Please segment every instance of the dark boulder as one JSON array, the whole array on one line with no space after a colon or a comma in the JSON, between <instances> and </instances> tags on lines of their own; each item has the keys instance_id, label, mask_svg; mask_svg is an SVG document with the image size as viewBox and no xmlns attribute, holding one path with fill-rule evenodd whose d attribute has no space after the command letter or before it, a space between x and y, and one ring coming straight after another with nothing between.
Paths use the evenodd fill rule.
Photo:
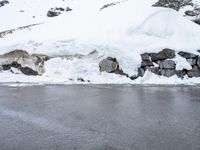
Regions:
<instances>
[{"instance_id":1,"label":"dark boulder","mask_svg":"<svg viewBox=\"0 0 200 150\"><path fill-rule=\"evenodd\" d=\"M5 0L1 0L3 1L0 1L0 7L2 7L6 4L9 4L9 1Z\"/></svg>"},{"instance_id":2,"label":"dark boulder","mask_svg":"<svg viewBox=\"0 0 200 150\"><path fill-rule=\"evenodd\" d=\"M196 19L192 21L194 22L199 25L200 25L200 19Z\"/></svg>"},{"instance_id":3,"label":"dark boulder","mask_svg":"<svg viewBox=\"0 0 200 150\"><path fill-rule=\"evenodd\" d=\"M175 57L175 51L170 49L166 49L168 48L164 49L158 53L150 53L151 60L155 62L161 60L170 59Z\"/></svg>"},{"instance_id":4,"label":"dark boulder","mask_svg":"<svg viewBox=\"0 0 200 150\"><path fill-rule=\"evenodd\" d=\"M182 51L181 50L178 54L182 57L188 59L192 58L196 58L198 56L196 55L195 54Z\"/></svg>"},{"instance_id":5,"label":"dark boulder","mask_svg":"<svg viewBox=\"0 0 200 150\"><path fill-rule=\"evenodd\" d=\"M50 10L47 12L47 16L50 17L54 17L60 15L60 12L57 12Z\"/></svg>"},{"instance_id":6,"label":"dark boulder","mask_svg":"<svg viewBox=\"0 0 200 150\"><path fill-rule=\"evenodd\" d=\"M20 69L22 73L24 73L26 75L38 75L38 72L34 70L29 67L21 67Z\"/></svg>"},{"instance_id":7,"label":"dark boulder","mask_svg":"<svg viewBox=\"0 0 200 150\"><path fill-rule=\"evenodd\" d=\"M188 72L188 77L200 77L200 68L196 66L194 66L191 71L190 69Z\"/></svg>"}]
</instances>

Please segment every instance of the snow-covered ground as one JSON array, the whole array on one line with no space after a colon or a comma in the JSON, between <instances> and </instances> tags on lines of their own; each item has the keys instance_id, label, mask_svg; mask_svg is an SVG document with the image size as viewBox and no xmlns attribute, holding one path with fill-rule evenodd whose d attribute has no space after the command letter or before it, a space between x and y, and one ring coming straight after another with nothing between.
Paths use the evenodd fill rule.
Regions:
<instances>
[{"instance_id":1,"label":"snow-covered ground","mask_svg":"<svg viewBox=\"0 0 200 150\"><path fill-rule=\"evenodd\" d=\"M117 83L146 84L200 84L200 78L192 78L179 79L175 76L168 78L164 77L160 77L149 72L146 72L145 76L133 81L126 77L114 74L100 73L98 63L107 56L116 57L121 67L124 71L130 75L135 75L140 64L141 60L140 54L146 52L156 52L160 51L164 48L169 48L173 49L177 52L181 50L190 52L196 54L200 54L196 51L200 48L200 26L187 19L182 16L182 12L177 12L171 9L165 8L151 7L157 0L63 0L9 0L10 3L0 8L0 32L3 31L41 22L41 24L27 29L17 31L0 39L0 55L15 49L23 49L32 54L37 53L52 56L73 55L77 54L86 55L85 57L80 59L76 58L72 59L56 58L51 59L45 63L45 68L46 72L41 76L27 76L20 74L13 74L9 72L0 72L0 82L16 82L68 84L69 83L81 83L76 79L81 78L92 83ZM64 12L59 16L50 18L46 16L48 10L55 7L72 8L72 11ZM188 63L180 58L175 58L179 67L188 68ZM120 2L115 5L101 10L102 6L114 2ZM95 49L98 53L93 56L86 56Z\"/></svg>"}]
</instances>

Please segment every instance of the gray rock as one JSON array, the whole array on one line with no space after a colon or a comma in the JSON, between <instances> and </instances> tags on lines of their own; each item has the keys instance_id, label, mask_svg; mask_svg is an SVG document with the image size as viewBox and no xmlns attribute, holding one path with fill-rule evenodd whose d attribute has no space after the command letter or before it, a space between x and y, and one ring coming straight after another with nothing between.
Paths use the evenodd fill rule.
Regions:
<instances>
[{"instance_id":1,"label":"gray rock","mask_svg":"<svg viewBox=\"0 0 200 150\"><path fill-rule=\"evenodd\" d=\"M191 59L186 59L188 63L192 66L196 65L197 59L195 58L189 58Z\"/></svg>"},{"instance_id":2,"label":"gray rock","mask_svg":"<svg viewBox=\"0 0 200 150\"><path fill-rule=\"evenodd\" d=\"M138 76L143 77L145 73L146 69L145 69L141 67L139 68L138 69Z\"/></svg>"},{"instance_id":3,"label":"gray rock","mask_svg":"<svg viewBox=\"0 0 200 150\"><path fill-rule=\"evenodd\" d=\"M192 58L196 58L198 56L196 55L191 53L180 51L178 54L182 57L188 59Z\"/></svg>"},{"instance_id":4,"label":"gray rock","mask_svg":"<svg viewBox=\"0 0 200 150\"><path fill-rule=\"evenodd\" d=\"M200 50L198 50L196 51L200 53Z\"/></svg>"},{"instance_id":5,"label":"gray rock","mask_svg":"<svg viewBox=\"0 0 200 150\"><path fill-rule=\"evenodd\" d=\"M191 71L190 69L188 72L188 77L200 77L200 68L196 66L194 66Z\"/></svg>"},{"instance_id":6,"label":"gray rock","mask_svg":"<svg viewBox=\"0 0 200 150\"><path fill-rule=\"evenodd\" d=\"M152 68L148 68L149 71L155 74L160 75L161 75L160 68L159 67L156 67Z\"/></svg>"},{"instance_id":7,"label":"gray rock","mask_svg":"<svg viewBox=\"0 0 200 150\"><path fill-rule=\"evenodd\" d=\"M159 68L164 69L175 69L176 65L174 61L172 60L167 60L159 62Z\"/></svg>"},{"instance_id":8,"label":"gray rock","mask_svg":"<svg viewBox=\"0 0 200 150\"><path fill-rule=\"evenodd\" d=\"M178 70L177 69L176 74L179 78L183 79L185 75L186 75L188 71L184 69L185 70Z\"/></svg>"},{"instance_id":9,"label":"gray rock","mask_svg":"<svg viewBox=\"0 0 200 150\"><path fill-rule=\"evenodd\" d=\"M155 62L161 60L163 60L173 58L175 57L175 51L170 49L166 49L168 48L164 49L158 53L150 53L151 60Z\"/></svg>"},{"instance_id":10,"label":"gray rock","mask_svg":"<svg viewBox=\"0 0 200 150\"><path fill-rule=\"evenodd\" d=\"M200 25L200 19L196 19L194 20L193 20L196 24Z\"/></svg>"},{"instance_id":11,"label":"gray rock","mask_svg":"<svg viewBox=\"0 0 200 150\"><path fill-rule=\"evenodd\" d=\"M29 67L21 67L20 69L22 73L24 73L26 75L39 75L37 71L34 70Z\"/></svg>"},{"instance_id":12,"label":"gray rock","mask_svg":"<svg viewBox=\"0 0 200 150\"><path fill-rule=\"evenodd\" d=\"M200 55L197 60L197 64L200 69Z\"/></svg>"},{"instance_id":13,"label":"gray rock","mask_svg":"<svg viewBox=\"0 0 200 150\"><path fill-rule=\"evenodd\" d=\"M47 13L48 18L49 17L53 17L57 16L61 14L60 12L56 12L56 11L49 10Z\"/></svg>"},{"instance_id":14,"label":"gray rock","mask_svg":"<svg viewBox=\"0 0 200 150\"><path fill-rule=\"evenodd\" d=\"M154 65L152 61L142 61L141 63L141 67L149 67L154 66Z\"/></svg>"},{"instance_id":15,"label":"gray rock","mask_svg":"<svg viewBox=\"0 0 200 150\"><path fill-rule=\"evenodd\" d=\"M108 57L108 58L102 60L99 64L99 68L101 72L105 71L109 73L113 73L117 70L119 69L119 65L115 58Z\"/></svg>"},{"instance_id":16,"label":"gray rock","mask_svg":"<svg viewBox=\"0 0 200 150\"><path fill-rule=\"evenodd\" d=\"M145 54L141 54L141 57L143 61L150 61L150 57L148 53L143 53Z\"/></svg>"},{"instance_id":17,"label":"gray rock","mask_svg":"<svg viewBox=\"0 0 200 150\"><path fill-rule=\"evenodd\" d=\"M68 7L64 10L67 11L72 11L72 9Z\"/></svg>"},{"instance_id":18,"label":"gray rock","mask_svg":"<svg viewBox=\"0 0 200 150\"><path fill-rule=\"evenodd\" d=\"M162 69L161 71L161 75L166 77L170 77L176 74L176 71L172 69Z\"/></svg>"},{"instance_id":19,"label":"gray rock","mask_svg":"<svg viewBox=\"0 0 200 150\"><path fill-rule=\"evenodd\" d=\"M200 13L190 10L186 11L185 10L185 15L190 16L198 16L199 14Z\"/></svg>"},{"instance_id":20,"label":"gray rock","mask_svg":"<svg viewBox=\"0 0 200 150\"><path fill-rule=\"evenodd\" d=\"M4 71L6 70L10 70L11 69L11 65L9 64L5 64L1 66Z\"/></svg>"}]
</instances>

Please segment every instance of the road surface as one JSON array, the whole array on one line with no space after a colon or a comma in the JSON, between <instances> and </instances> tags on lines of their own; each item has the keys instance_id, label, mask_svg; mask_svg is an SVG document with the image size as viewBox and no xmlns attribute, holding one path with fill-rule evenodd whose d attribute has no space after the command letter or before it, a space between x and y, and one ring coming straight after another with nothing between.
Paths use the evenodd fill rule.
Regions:
<instances>
[{"instance_id":1,"label":"road surface","mask_svg":"<svg viewBox=\"0 0 200 150\"><path fill-rule=\"evenodd\" d=\"M0 150L93 150L200 150L200 86L164 86L160 87L156 86L142 86L112 85L47 85L43 86L13 87L0 86Z\"/></svg>"}]
</instances>

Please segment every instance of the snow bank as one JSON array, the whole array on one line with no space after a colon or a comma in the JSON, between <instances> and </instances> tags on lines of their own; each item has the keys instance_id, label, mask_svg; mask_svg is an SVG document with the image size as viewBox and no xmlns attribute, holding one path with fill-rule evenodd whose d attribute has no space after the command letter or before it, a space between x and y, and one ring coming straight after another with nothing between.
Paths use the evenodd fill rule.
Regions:
<instances>
[{"instance_id":1,"label":"snow bank","mask_svg":"<svg viewBox=\"0 0 200 150\"><path fill-rule=\"evenodd\" d=\"M86 55L96 49L99 53L98 57L87 59L83 59L63 60L59 58L50 60L46 65L46 72L43 76L31 78L31 82L67 82L72 83L76 82L76 78L81 77L91 81L93 83L151 83L158 79L160 84L166 80L163 78L143 79L135 81L131 81L127 78L116 75L110 74L99 73L98 68L98 62L104 57L111 56L116 57L124 71L131 75L135 74L141 61L140 54L146 52L157 52L164 48L171 48L177 51L182 50L197 53L196 50L200 48L200 26L199 26L183 17L177 12L173 10L164 8L155 8L150 6L157 0L141 0L137 1L129 0L80 0L69 1L51 0L45 0L41 1L37 0L10 0L10 4L0 9L0 13L3 14L1 20L0 31L10 29L29 24L38 23L42 22L43 24L28 29L15 32L11 35L6 36L0 40L0 54L4 53L17 48L26 50L31 53L45 54L51 56L55 56L81 54ZM50 18L46 17L46 12L52 7L60 7L69 6L73 10L54 18ZM27 81L30 77L25 77L19 79L18 75L12 78L6 73L1 73L0 78L7 82L12 81ZM114 2L119 2L118 4L104 9L100 11L103 5L108 4ZM186 63L177 58L179 68L187 67ZM171 83L176 83L171 80L176 80L176 76L171 79L165 79ZM187 83L184 79L178 83ZM24 12L19 12L19 10L24 10ZM13 19L7 20L8 17Z\"/></svg>"}]
</instances>

